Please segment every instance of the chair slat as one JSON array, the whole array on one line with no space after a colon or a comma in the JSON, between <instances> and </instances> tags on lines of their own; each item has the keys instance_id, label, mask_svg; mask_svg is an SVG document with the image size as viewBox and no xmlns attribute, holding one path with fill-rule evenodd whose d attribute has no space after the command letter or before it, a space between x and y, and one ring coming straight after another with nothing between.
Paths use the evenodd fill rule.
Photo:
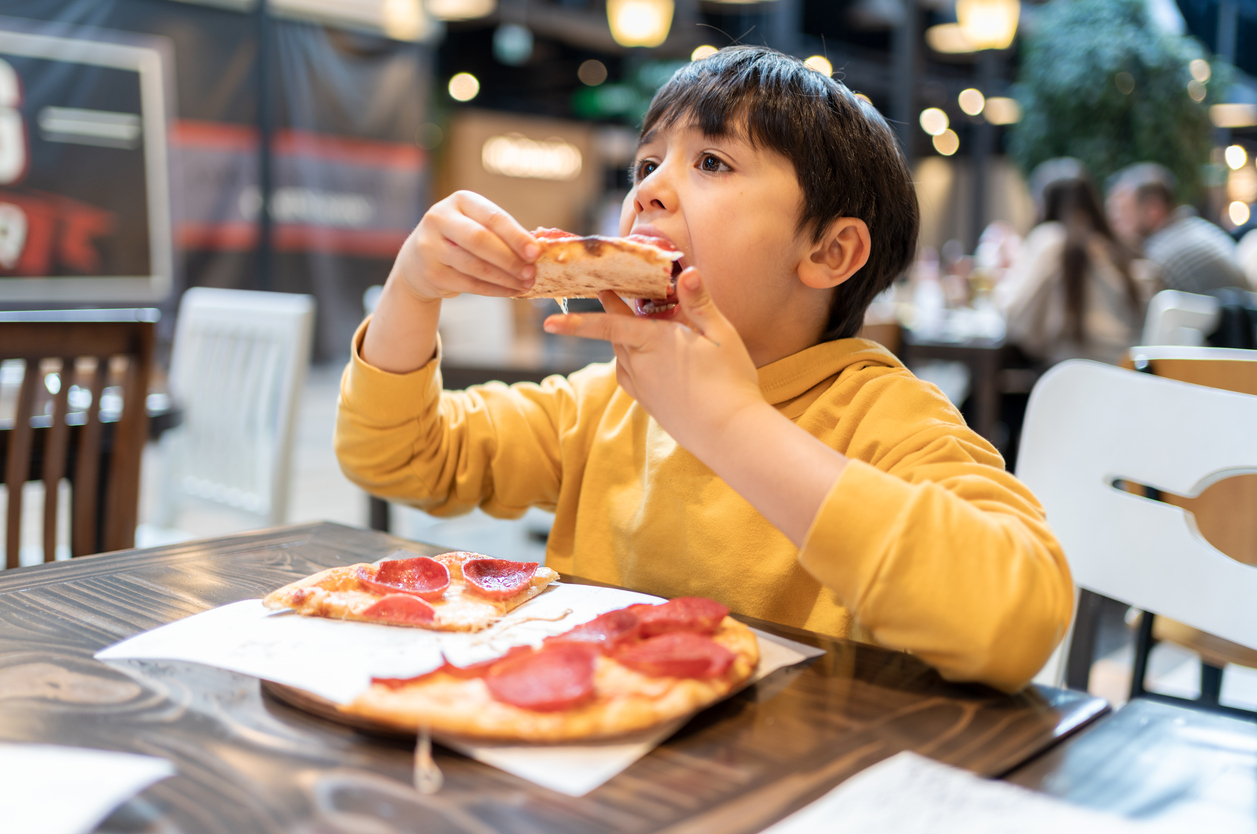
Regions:
<instances>
[{"instance_id":1,"label":"chair slat","mask_svg":"<svg viewBox=\"0 0 1257 834\"><path fill-rule=\"evenodd\" d=\"M42 477L44 488L44 562L55 560L60 481L65 474L68 455L69 437L69 426L67 422L68 396L73 381L74 361L72 357L63 357L59 373L61 382L58 391L53 400L52 422L45 440Z\"/></svg>"},{"instance_id":2,"label":"chair slat","mask_svg":"<svg viewBox=\"0 0 1257 834\"><path fill-rule=\"evenodd\" d=\"M97 515L101 440L100 401L107 380L108 370L108 361L106 357L97 357L97 364L90 377L89 390L92 398L86 414L86 421L80 430L74 481L75 485L72 507L72 519L71 552L73 557L95 552L97 537Z\"/></svg>"},{"instance_id":3,"label":"chair slat","mask_svg":"<svg viewBox=\"0 0 1257 834\"><path fill-rule=\"evenodd\" d=\"M115 430L111 470L108 477L107 513L104 526L104 550L130 549L135 543L135 532L138 521L138 503L140 467L119 465L127 461L139 461L148 432L149 421L146 404L152 349L152 329L145 331L134 355L127 357L123 380L123 410Z\"/></svg>"},{"instance_id":4,"label":"chair slat","mask_svg":"<svg viewBox=\"0 0 1257 834\"><path fill-rule=\"evenodd\" d=\"M38 360L28 360L21 385L7 452L6 483L8 494L6 541L6 568L17 568L20 564L20 551L23 489L28 476L31 463L32 439L31 413L33 406L36 383L39 377Z\"/></svg>"}]
</instances>

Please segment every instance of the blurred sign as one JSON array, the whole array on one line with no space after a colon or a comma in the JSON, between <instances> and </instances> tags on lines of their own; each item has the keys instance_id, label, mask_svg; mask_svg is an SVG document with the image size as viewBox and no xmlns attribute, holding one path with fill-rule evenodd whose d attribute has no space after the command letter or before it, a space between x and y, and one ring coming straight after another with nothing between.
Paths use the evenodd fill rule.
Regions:
<instances>
[{"instance_id":1,"label":"blurred sign","mask_svg":"<svg viewBox=\"0 0 1257 834\"><path fill-rule=\"evenodd\" d=\"M169 49L164 39L85 27L55 26L0 17L0 301L47 302L155 301L169 294L173 269L166 137Z\"/></svg>"},{"instance_id":2,"label":"blurred sign","mask_svg":"<svg viewBox=\"0 0 1257 834\"><path fill-rule=\"evenodd\" d=\"M527 229L550 225L581 233L590 226L603 178L603 161L594 142L593 126L583 123L469 109L461 110L452 122L443 181L437 197L463 188L480 193L510 213Z\"/></svg>"}]
</instances>

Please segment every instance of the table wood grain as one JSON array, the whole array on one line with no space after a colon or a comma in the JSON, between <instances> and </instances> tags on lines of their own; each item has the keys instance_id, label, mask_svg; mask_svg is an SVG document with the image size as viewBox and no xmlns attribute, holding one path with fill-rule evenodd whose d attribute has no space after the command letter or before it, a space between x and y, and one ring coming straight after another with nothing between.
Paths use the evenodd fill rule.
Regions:
<instances>
[{"instance_id":1,"label":"table wood grain","mask_svg":"<svg viewBox=\"0 0 1257 834\"><path fill-rule=\"evenodd\" d=\"M1257 714L1249 720L1139 698L1125 705L1083 733L1010 773L1008 781L1084 806L1163 826L1156 830L1169 830L1257 834Z\"/></svg>"},{"instance_id":2,"label":"table wood grain","mask_svg":"<svg viewBox=\"0 0 1257 834\"><path fill-rule=\"evenodd\" d=\"M1001 776L1106 711L1106 702L1080 693L1034 687L1013 697L983 687L951 685L910 655L749 620L751 624L828 650L812 663L780 671L698 716L658 749L586 797L569 798L438 747L437 760L445 774L445 789L427 798L412 790L412 749L405 740L367 735L314 717L269 697L251 677L186 663L139 661L106 665L91 658L95 652L124 638L222 604L255 597L324 567L378 559L401 546L430 555L438 549L327 522L0 572L0 740L55 743L157 755L174 761L179 774L150 788L115 812L99 830L110 832L581 832L755 832L815 799L852 774L900 750L910 749L985 775Z\"/></svg>"}]
</instances>

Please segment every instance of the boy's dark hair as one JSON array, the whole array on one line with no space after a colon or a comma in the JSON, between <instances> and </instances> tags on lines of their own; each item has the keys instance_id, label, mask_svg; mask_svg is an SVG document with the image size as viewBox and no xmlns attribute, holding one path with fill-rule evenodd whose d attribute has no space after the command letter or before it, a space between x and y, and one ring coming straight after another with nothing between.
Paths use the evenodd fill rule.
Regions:
<instances>
[{"instance_id":1,"label":"boy's dark hair","mask_svg":"<svg viewBox=\"0 0 1257 834\"><path fill-rule=\"evenodd\" d=\"M810 233L814 243L819 243L827 226L840 216L862 219L869 229L872 247L866 265L837 288L822 341L856 336L869 303L907 269L915 254L920 214L911 175L893 132L872 105L856 97L844 85L789 56L765 47L733 46L680 68L655 95L642 124L642 133L680 123L691 124L709 136L742 136L755 146L773 150L790 159L805 197L797 232Z\"/></svg>"}]
</instances>

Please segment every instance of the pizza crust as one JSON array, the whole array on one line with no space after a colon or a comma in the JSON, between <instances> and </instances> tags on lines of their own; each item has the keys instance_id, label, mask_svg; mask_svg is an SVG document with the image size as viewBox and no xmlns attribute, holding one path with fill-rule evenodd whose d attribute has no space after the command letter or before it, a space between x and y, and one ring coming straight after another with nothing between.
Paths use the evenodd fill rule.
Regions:
<instances>
[{"instance_id":1,"label":"pizza crust","mask_svg":"<svg viewBox=\"0 0 1257 834\"><path fill-rule=\"evenodd\" d=\"M542 592L551 583L559 579L556 571L539 565L526 588L519 593L503 599L487 598L470 589L462 579L461 563L479 554L447 553L433 558L447 566L451 576L451 584L439 600L427 600L435 612L435 619L430 623L407 625L388 623L400 627L418 627L442 631L479 631L493 624L506 614ZM362 588L358 578L358 569L375 567L367 562L348 566L330 568L282 587L263 598L263 604L270 609L290 608L303 615L365 622L380 623L380 619L362 616L364 612L382 598Z\"/></svg>"},{"instance_id":2,"label":"pizza crust","mask_svg":"<svg viewBox=\"0 0 1257 834\"><path fill-rule=\"evenodd\" d=\"M610 290L627 297L661 299L667 297L672 281L673 265L682 255L678 252L670 252L659 247L627 239L596 236L554 239L538 238L542 253L535 263L536 273L534 286L517 298L595 298L600 291Z\"/></svg>"},{"instance_id":3,"label":"pizza crust","mask_svg":"<svg viewBox=\"0 0 1257 834\"><path fill-rule=\"evenodd\" d=\"M481 740L540 742L561 742L610 738L657 726L688 715L718 701L740 688L750 677L759 661L758 641L747 626L726 616L711 639L736 655L724 676L708 679L646 676L601 655L595 660L595 699L585 706L549 712L526 710L493 699L483 678L461 678L439 671L395 688L377 682L351 704L339 708L342 713L410 731L425 726L436 733Z\"/></svg>"}]
</instances>

